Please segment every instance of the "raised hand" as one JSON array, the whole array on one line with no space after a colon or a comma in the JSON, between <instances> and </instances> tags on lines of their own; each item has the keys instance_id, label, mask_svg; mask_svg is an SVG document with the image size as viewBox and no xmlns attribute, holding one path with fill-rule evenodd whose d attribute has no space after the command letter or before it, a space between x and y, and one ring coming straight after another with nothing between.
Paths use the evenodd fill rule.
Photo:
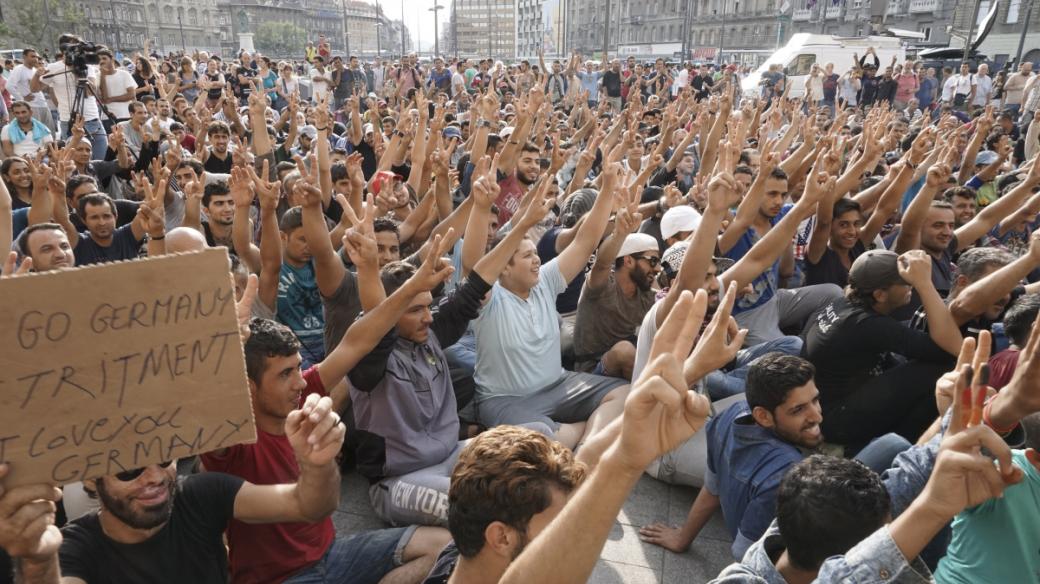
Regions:
<instances>
[{"instance_id":1,"label":"raised hand","mask_svg":"<svg viewBox=\"0 0 1040 584\"><path fill-rule=\"evenodd\" d=\"M701 289L696 296L685 290L655 336L648 366L634 384L625 404L620 437L607 454L628 470L641 473L655 458L671 450L703 427L711 407L706 398L688 390L682 370L682 363L689 354L706 309L707 294Z\"/></svg>"},{"instance_id":2,"label":"raised hand","mask_svg":"<svg viewBox=\"0 0 1040 584\"><path fill-rule=\"evenodd\" d=\"M311 465L320 466L333 463L341 448L345 435L345 427L340 421L339 415L333 410L331 397L320 397L316 394L310 394L301 408L291 411L285 420L285 431L298 460Z\"/></svg>"},{"instance_id":3,"label":"raised hand","mask_svg":"<svg viewBox=\"0 0 1040 584\"><path fill-rule=\"evenodd\" d=\"M265 158L262 165L261 175L257 175L256 170L250 165L245 167L245 170L254 190L260 199L261 208L268 208L272 209L276 207L280 199L281 189L281 184L278 180L273 181L267 180L270 175L269 160ZM310 185L315 183L313 174L316 172L317 163L312 160L311 168L312 168L311 174L303 176L305 180L297 182L308 182Z\"/></svg>"},{"instance_id":4,"label":"raised hand","mask_svg":"<svg viewBox=\"0 0 1040 584\"><path fill-rule=\"evenodd\" d=\"M911 250L899 256L898 263L898 271L900 276L908 283L916 288L919 286L931 281L931 276L932 264L931 260L923 250Z\"/></svg>"},{"instance_id":5,"label":"raised hand","mask_svg":"<svg viewBox=\"0 0 1040 584\"><path fill-rule=\"evenodd\" d=\"M336 197L344 211L344 219L350 222L351 227L344 233L342 244L352 263L357 266L365 266L378 269L378 247L375 236L373 223L376 213L376 206L373 200L373 195L369 194L360 217L356 215L353 209L347 202L346 197L338 193Z\"/></svg>"},{"instance_id":6,"label":"raised hand","mask_svg":"<svg viewBox=\"0 0 1040 584\"><path fill-rule=\"evenodd\" d=\"M233 166L228 181L228 185L235 207L250 207L254 199L253 183L246 168L237 166Z\"/></svg>"},{"instance_id":7,"label":"raised hand","mask_svg":"<svg viewBox=\"0 0 1040 584\"><path fill-rule=\"evenodd\" d=\"M25 257L20 265L17 264L18 256L18 252L12 250L8 255L2 266L0 266L0 277L15 277L24 275L30 272L32 268L32 258L27 256Z\"/></svg>"},{"instance_id":8,"label":"raised hand","mask_svg":"<svg viewBox=\"0 0 1040 584\"><path fill-rule=\"evenodd\" d=\"M450 263L444 258L454 241L454 229L450 228L444 236L436 235L429 244L426 255L421 266L408 281L409 286L414 286L417 292L432 290L450 277L454 270Z\"/></svg>"}]
</instances>

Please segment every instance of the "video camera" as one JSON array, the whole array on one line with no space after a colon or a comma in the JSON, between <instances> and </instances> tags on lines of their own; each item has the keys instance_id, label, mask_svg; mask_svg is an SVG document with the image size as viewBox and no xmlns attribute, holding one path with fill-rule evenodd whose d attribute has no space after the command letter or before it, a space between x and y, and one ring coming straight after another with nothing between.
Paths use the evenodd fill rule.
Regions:
<instances>
[{"instance_id":1,"label":"video camera","mask_svg":"<svg viewBox=\"0 0 1040 584\"><path fill-rule=\"evenodd\" d=\"M95 44L76 39L60 44L59 48L64 56L64 62L67 68L78 78L86 78L88 74L88 65L99 65L99 57L97 52L101 47Z\"/></svg>"}]
</instances>

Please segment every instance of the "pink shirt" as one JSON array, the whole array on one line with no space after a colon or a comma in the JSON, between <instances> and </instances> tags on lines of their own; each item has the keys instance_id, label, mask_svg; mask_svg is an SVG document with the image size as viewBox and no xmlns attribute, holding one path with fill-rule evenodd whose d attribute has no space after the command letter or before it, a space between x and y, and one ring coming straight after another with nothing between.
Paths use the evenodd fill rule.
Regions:
<instances>
[{"instance_id":1,"label":"pink shirt","mask_svg":"<svg viewBox=\"0 0 1040 584\"><path fill-rule=\"evenodd\" d=\"M907 102L914 97L919 87L919 83L915 74L905 74L898 75L897 82L896 101Z\"/></svg>"}]
</instances>

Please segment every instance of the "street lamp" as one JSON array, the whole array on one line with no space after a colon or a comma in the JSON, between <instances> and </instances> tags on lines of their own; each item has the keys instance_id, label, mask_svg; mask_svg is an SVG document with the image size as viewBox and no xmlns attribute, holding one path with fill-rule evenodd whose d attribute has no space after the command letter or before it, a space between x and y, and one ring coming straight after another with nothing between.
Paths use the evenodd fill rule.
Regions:
<instances>
[{"instance_id":1,"label":"street lamp","mask_svg":"<svg viewBox=\"0 0 1040 584\"><path fill-rule=\"evenodd\" d=\"M434 57L439 56L439 42L438 19L438 12L445 7L435 2L434 7L427 9L434 13L435 40L435 44Z\"/></svg>"},{"instance_id":2,"label":"street lamp","mask_svg":"<svg viewBox=\"0 0 1040 584\"><path fill-rule=\"evenodd\" d=\"M178 7L177 15L178 23L182 45L182 52L186 52L186 47L183 26L182 21L183 7Z\"/></svg>"}]
</instances>

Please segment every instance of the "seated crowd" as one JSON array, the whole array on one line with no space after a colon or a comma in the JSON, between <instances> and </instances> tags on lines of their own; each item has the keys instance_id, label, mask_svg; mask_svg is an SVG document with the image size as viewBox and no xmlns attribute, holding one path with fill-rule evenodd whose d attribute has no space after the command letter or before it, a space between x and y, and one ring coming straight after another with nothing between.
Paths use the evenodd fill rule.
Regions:
<instances>
[{"instance_id":1,"label":"seated crowd","mask_svg":"<svg viewBox=\"0 0 1040 584\"><path fill-rule=\"evenodd\" d=\"M301 97L295 65L244 52L229 61L205 54L119 57L103 48L87 79L99 88L74 112L64 62L27 49L11 76L0 176L0 247L6 251L3 278L220 247L230 256L257 441L67 485L3 486L17 465L0 465L0 583L468 583L587 582L624 500L642 475L699 489L683 526L644 525L643 540L685 554L718 511L732 539L732 563L714 583L898 582L1035 582L1040 578L1040 458L1030 446L1040 387L1040 85L1027 69L1022 108L941 98L922 109L897 99L835 100L835 88L790 99L786 90L742 95L739 70L580 61L505 66L490 59L369 64L308 50L309 97ZM338 536L331 516L340 502L342 470L368 479L367 500L385 528ZM868 62L858 75L877 84Z\"/></svg>"}]
</instances>

